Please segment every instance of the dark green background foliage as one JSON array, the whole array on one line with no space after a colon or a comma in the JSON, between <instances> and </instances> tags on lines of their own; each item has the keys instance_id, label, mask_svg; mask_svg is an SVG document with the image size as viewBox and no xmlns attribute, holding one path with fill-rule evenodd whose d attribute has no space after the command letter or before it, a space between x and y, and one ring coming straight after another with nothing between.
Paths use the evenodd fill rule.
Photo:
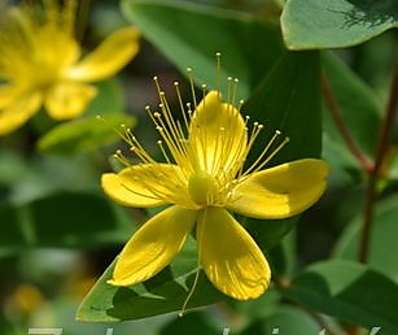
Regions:
<instances>
[{"instance_id":1,"label":"dark green background foliage","mask_svg":"<svg viewBox=\"0 0 398 335\"><path fill-rule=\"evenodd\" d=\"M380 335L398 335L398 263L397 259L398 217L398 129L394 123L386 156L377 179L368 262L358 263L358 251L361 244L368 173L353 154L332 114L325 86L326 81L339 110L341 119L358 149L369 163L373 161L390 92L389 87L397 53L398 2L391 0L195 0L139 0L101 1L92 1L82 44L89 50L112 31L124 25L134 24L142 33L140 54L117 77L97 84L99 94L82 117L66 123L54 123L42 113L17 132L0 140L0 263L2 275L0 289L0 334L5 335L27 334L28 327L63 327L66 335L105 334L107 328L114 327L114 335L222 334L224 328L229 328L231 334L252 335L271 335L276 327L281 335L316 335L325 326L331 334L362 335L373 327L381 327ZM130 288L118 288L107 285L118 253L137 227L155 213L151 210L127 209L114 204L102 194L99 184L101 173L121 168L110 156L119 148L125 148L115 130L122 123L132 127L145 146L157 157L156 134L144 111L144 105L158 103L151 77L158 75L174 112L178 110L178 101L173 89L173 81L180 81L184 98L190 99L186 68L192 67L197 88L204 83L214 89L216 74L216 52L222 52L222 78L239 78L238 98L245 100L241 112L266 126L261 138L253 148L253 160L278 128L291 141L273 161L272 165L307 157L324 158L331 167L328 189L321 201L302 215L286 220L268 221L238 218L254 238L268 258L273 271L273 282L268 292L256 301L237 302L218 292L201 272L198 286L188 306L192 310L183 318L177 317L193 281L197 265L196 241L192 237L171 265L149 281ZM106 122L96 119L100 113Z\"/></svg>"}]
</instances>

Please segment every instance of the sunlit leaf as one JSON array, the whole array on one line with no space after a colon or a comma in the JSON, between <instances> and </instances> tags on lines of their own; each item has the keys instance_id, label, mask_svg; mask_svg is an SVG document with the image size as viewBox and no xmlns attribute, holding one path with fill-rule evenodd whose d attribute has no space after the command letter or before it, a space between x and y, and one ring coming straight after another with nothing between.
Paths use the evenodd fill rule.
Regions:
<instances>
[{"instance_id":1,"label":"sunlit leaf","mask_svg":"<svg viewBox=\"0 0 398 335\"><path fill-rule=\"evenodd\" d=\"M91 151L95 150L101 146L113 143L120 140L120 136L114 129L120 129L121 124L131 128L135 125L136 121L133 117L121 114L109 114L101 120L96 117L86 117L58 125L42 137L38 143L38 149L44 152L60 154L71 154Z\"/></svg>"},{"instance_id":2,"label":"sunlit leaf","mask_svg":"<svg viewBox=\"0 0 398 335\"><path fill-rule=\"evenodd\" d=\"M370 0L288 0L284 8L282 19L282 28L286 45L291 49L297 50L308 49L346 47L356 45L372 38L382 33L387 30L398 26L398 6L396 1L386 0L380 0L376 1Z\"/></svg>"},{"instance_id":3,"label":"sunlit leaf","mask_svg":"<svg viewBox=\"0 0 398 335\"><path fill-rule=\"evenodd\" d=\"M175 261L168 267L156 276L142 284L127 288L121 287L116 287L106 284L107 280L111 279L115 262L111 264L83 301L77 313L77 318L82 321L97 321L104 322L130 320L143 318L161 314L180 311L191 287L195 276L195 264L197 264L197 257L195 243L191 241L184 247L184 251L176 257ZM189 303L188 308L192 308L210 305L222 299L223 295L213 287L202 272L196 289Z\"/></svg>"}]
</instances>

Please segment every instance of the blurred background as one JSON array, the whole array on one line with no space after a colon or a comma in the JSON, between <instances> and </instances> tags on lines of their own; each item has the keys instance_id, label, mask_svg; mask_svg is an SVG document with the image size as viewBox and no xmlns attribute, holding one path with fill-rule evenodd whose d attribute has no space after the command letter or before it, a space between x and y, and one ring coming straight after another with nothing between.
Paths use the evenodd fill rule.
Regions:
<instances>
[{"instance_id":1,"label":"blurred background","mask_svg":"<svg viewBox=\"0 0 398 335\"><path fill-rule=\"evenodd\" d=\"M38 140L57 124L40 112L23 128L0 140L0 334L5 335L27 334L28 327L55 327L64 329L63 335L106 335L107 328L114 327L114 335L185 334L188 328L191 334L222 334L223 328L228 326L234 334L243 329L250 323L253 328L245 330L247 334L268 334L267 326L259 320L268 313L277 297L271 294L257 301L238 305L225 304L189 314L182 319L169 315L118 324L86 324L74 320L78 305L117 254L136 226L145 220L146 212L139 210L123 210L107 201L100 191L100 174L115 167L115 162L109 158L121 144L113 137L94 142L86 141L87 129L70 143L59 145L43 144ZM138 137L151 152L156 152L156 134L144 111L145 104L157 104L157 96L152 80L154 74L160 77L172 105L178 104L171 92L174 80L185 81L184 76L148 41L142 39L140 53L116 78L98 83L99 95L90 106L87 115L101 114L105 119L112 114L127 113ZM297 227L283 241L290 247L292 258L288 261L292 271L299 266L329 257L335 251L333 247L346 224L354 219L362 205L362 177L357 170L342 169L333 171L329 190L321 202L301 217ZM375 90L378 101L385 101L388 92L389 78L397 47L397 32L391 31L360 46L336 53L359 76ZM121 15L118 1L92 0L82 42L86 50L91 50L115 29L128 24ZM281 10L274 1L258 0L190 0L193 2L250 13L266 20L277 22ZM297 326L292 320L297 317L315 330L320 327L315 321L293 306L288 305L272 315L276 323L290 322L292 335ZM385 195L392 193L397 189L398 164L391 160L390 176L385 185Z\"/></svg>"}]
</instances>

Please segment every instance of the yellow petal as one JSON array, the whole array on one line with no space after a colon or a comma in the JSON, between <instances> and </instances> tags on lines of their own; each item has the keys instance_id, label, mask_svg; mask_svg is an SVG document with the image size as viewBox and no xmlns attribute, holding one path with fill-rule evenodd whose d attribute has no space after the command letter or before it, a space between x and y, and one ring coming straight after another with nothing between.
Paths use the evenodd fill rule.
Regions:
<instances>
[{"instance_id":1,"label":"yellow petal","mask_svg":"<svg viewBox=\"0 0 398 335\"><path fill-rule=\"evenodd\" d=\"M187 192L187 187L184 183L182 173L178 166L169 164L143 164L141 165L135 165L124 169L118 174L109 173L102 176L102 186L106 194L121 205L132 207L155 207L169 203L179 204L187 208L195 208Z\"/></svg>"},{"instance_id":2,"label":"yellow petal","mask_svg":"<svg viewBox=\"0 0 398 335\"><path fill-rule=\"evenodd\" d=\"M56 71L59 69L65 69L75 63L79 59L81 50L77 41L70 35L68 31L63 31L55 25L51 24L47 24L36 30L31 32L34 36L32 40L33 46L36 50L40 50L40 61L48 67L48 69L52 69Z\"/></svg>"},{"instance_id":3,"label":"yellow petal","mask_svg":"<svg viewBox=\"0 0 398 335\"><path fill-rule=\"evenodd\" d=\"M117 286L130 286L144 281L154 276L167 266L178 253L181 249L196 220L197 212L195 211L183 209L177 206L173 206L161 212L144 224L133 236L123 249L117 261L112 280L107 283Z\"/></svg>"},{"instance_id":4,"label":"yellow petal","mask_svg":"<svg viewBox=\"0 0 398 335\"><path fill-rule=\"evenodd\" d=\"M95 50L75 66L70 68L65 75L69 79L81 81L95 81L104 79L114 75L130 62L131 59L138 53L139 47L139 33L137 29L132 27L122 28L111 35Z\"/></svg>"},{"instance_id":5,"label":"yellow petal","mask_svg":"<svg viewBox=\"0 0 398 335\"><path fill-rule=\"evenodd\" d=\"M16 97L17 93L17 91L15 87L14 86L5 84L6 85L0 85L0 109L2 109L4 108L12 102L13 102Z\"/></svg>"},{"instance_id":6,"label":"yellow petal","mask_svg":"<svg viewBox=\"0 0 398 335\"><path fill-rule=\"evenodd\" d=\"M97 91L94 87L76 82L63 82L50 89L46 97L45 105L50 116L57 120L65 120L74 118L85 112L88 105L95 96Z\"/></svg>"},{"instance_id":7,"label":"yellow petal","mask_svg":"<svg viewBox=\"0 0 398 335\"><path fill-rule=\"evenodd\" d=\"M221 208L211 207L202 212L198 220L197 233L197 237L199 245L199 255L201 264L210 281L223 293L236 299L242 300L253 299L258 297L265 292L269 285L271 276L271 272L268 263L263 254L252 238L238 222L225 210Z\"/></svg>"},{"instance_id":8,"label":"yellow petal","mask_svg":"<svg viewBox=\"0 0 398 335\"><path fill-rule=\"evenodd\" d=\"M198 106L193 116L191 125L190 138L195 153L196 163L201 170L211 175L218 175L222 170L227 171L232 170L238 172L240 165L239 163L246 148L247 135L245 129L245 123L239 111L230 104L222 103L219 93L215 91L210 91Z\"/></svg>"},{"instance_id":9,"label":"yellow petal","mask_svg":"<svg viewBox=\"0 0 398 335\"><path fill-rule=\"evenodd\" d=\"M21 126L34 114L39 110L42 103L42 98L41 94L37 93L33 93L29 95L22 96L7 105L4 109L0 109L0 135L5 135L13 131Z\"/></svg>"},{"instance_id":10,"label":"yellow petal","mask_svg":"<svg viewBox=\"0 0 398 335\"><path fill-rule=\"evenodd\" d=\"M323 193L326 187L328 172L328 166L324 161L315 159L304 159L281 165L255 173L237 186L234 191L235 193L234 197L228 208L242 215L262 219L279 219L291 217L304 211L317 202Z\"/></svg>"}]
</instances>

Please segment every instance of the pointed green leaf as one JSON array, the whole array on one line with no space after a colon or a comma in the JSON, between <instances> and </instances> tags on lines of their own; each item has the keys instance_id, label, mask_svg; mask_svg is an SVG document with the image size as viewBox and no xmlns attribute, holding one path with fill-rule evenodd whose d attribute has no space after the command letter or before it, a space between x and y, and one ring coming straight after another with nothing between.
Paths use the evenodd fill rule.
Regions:
<instances>
[{"instance_id":1,"label":"pointed green leaf","mask_svg":"<svg viewBox=\"0 0 398 335\"><path fill-rule=\"evenodd\" d=\"M207 315L203 313L199 312L193 312L195 313L190 313L185 316L181 318L176 318L171 321L163 327L159 333L159 335L185 335L189 332L190 335L219 335L223 330L218 328L213 320Z\"/></svg>"},{"instance_id":2,"label":"pointed green leaf","mask_svg":"<svg viewBox=\"0 0 398 335\"><path fill-rule=\"evenodd\" d=\"M101 146L113 143L121 139L115 129L119 128L122 123L129 127L134 127L136 122L134 117L121 114L109 114L104 117L104 121L93 116L89 116L58 125L43 136L38 142L38 148L41 152L60 154L72 154L93 151Z\"/></svg>"},{"instance_id":3,"label":"pointed green leaf","mask_svg":"<svg viewBox=\"0 0 398 335\"><path fill-rule=\"evenodd\" d=\"M296 50L347 47L359 44L368 40L382 33L387 30L398 26L398 3L393 0L377 0L379 1L368 0L288 0L285 6L281 20L283 33L286 45L290 49Z\"/></svg>"},{"instance_id":4,"label":"pointed green leaf","mask_svg":"<svg viewBox=\"0 0 398 335\"><path fill-rule=\"evenodd\" d=\"M324 53L322 59L322 64L326 75L331 84L334 93L341 109L344 120L347 126L363 151L370 155L374 153L375 147L378 137L378 127L380 120L380 106L375 94L370 87L365 84L346 64L336 56L331 53ZM340 135L336 129L329 112L325 112L325 130L333 139L343 143Z\"/></svg>"},{"instance_id":5,"label":"pointed green leaf","mask_svg":"<svg viewBox=\"0 0 398 335\"><path fill-rule=\"evenodd\" d=\"M396 254L392 251L396 249L398 230L397 220L398 214L398 196L393 196L384 200L377 204L370 244L370 250L369 265L373 268L383 273L398 283L398 264ZM346 228L338 242L335 253L335 257L351 260L356 260L359 247L359 242L362 230L363 220L362 216L357 216Z\"/></svg>"},{"instance_id":6,"label":"pointed green leaf","mask_svg":"<svg viewBox=\"0 0 398 335\"><path fill-rule=\"evenodd\" d=\"M142 284L127 288L121 287L115 287L107 284L107 280L111 279L115 262L112 263L86 297L82 303L77 313L77 319L82 321L99 322L107 322L140 319L161 314L180 311L191 287L196 273L195 266L197 263L197 257L194 243L191 240L184 248L183 252L177 256L174 262L168 267L156 276ZM213 287L207 279L205 275L201 272L197 286L187 308L193 308L205 306L216 302L223 299L223 295Z\"/></svg>"},{"instance_id":7,"label":"pointed green leaf","mask_svg":"<svg viewBox=\"0 0 398 335\"><path fill-rule=\"evenodd\" d=\"M322 56L322 64L325 75L330 84L334 95L341 111L341 115L353 138L362 152L372 158L378 138L378 129L380 122L380 104L371 88L364 83L345 63L336 56L331 53L324 53ZM348 149L332 117L328 106L324 105L324 114L323 121L325 141L323 156L335 167L359 169L358 163Z\"/></svg>"},{"instance_id":8,"label":"pointed green leaf","mask_svg":"<svg viewBox=\"0 0 398 335\"><path fill-rule=\"evenodd\" d=\"M295 307L287 306L280 306L273 314L265 318L257 320L251 324L238 335L272 335L276 334L287 335L313 335L320 334L320 328L316 321L304 311Z\"/></svg>"},{"instance_id":9,"label":"pointed green leaf","mask_svg":"<svg viewBox=\"0 0 398 335\"><path fill-rule=\"evenodd\" d=\"M187 67L193 67L195 79L200 83L206 83L214 87L216 72L216 52L222 52L222 72L224 77L228 76L239 78L240 82L239 96L246 98L251 90L268 71L281 53L282 45L279 31L277 27L264 24L251 16L237 12L180 1L160 0L122 0L122 6L126 17L139 27L146 38L164 53L169 60L176 64L179 69L185 73Z\"/></svg>"},{"instance_id":10,"label":"pointed green leaf","mask_svg":"<svg viewBox=\"0 0 398 335\"><path fill-rule=\"evenodd\" d=\"M279 143L283 137L289 137L290 141L266 167L303 158L319 157L321 150L321 108L319 87L320 83L320 69L319 56L317 52L292 53L287 52L276 64L243 108L243 112L249 115L252 122L257 121L265 125L264 129L253 147L249 161L253 161L260 155L267 143L274 134L276 129L283 131ZM247 219L248 229L255 238L263 250L269 250L279 242L295 225L296 217L284 220L272 220L265 222L263 220Z\"/></svg>"},{"instance_id":11,"label":"pointed green leaf","mask_svg":"<svg viewBox=\"0 0 398 335\"><path fill-rule=\"evenodd\" d=\"M285 296L321 313L329 315L345 321L360 325L367 328L382 327L382 335L393 335L398 333L398 285L380 273L370 269L364 265L352 262L339 260L332 260L319 263L311 266L292 281L292 286L284 291Z\"/></svg>"},{"instance_id":12,"label":"pointed green leaf","mask_svg":"<svg viewBox=\"0 0 398 335\"><path fill-rule=\"evenodd\" d=\"M115 79L110 79L112 80L107 80L96 83L96 87L98 91L98 93L94 100L89 105L85 115L95 116L99 114L103 115L114 114L119 114L124 113L126 109L126 105L125 100L123 94L123 90L122 86L119 81Z\"/></svg>"},{"instance_id":13,"label":"pointed green leaf","mask_svg":"<svg viewBox=\"0 0 398 335\"><path fill-rule=\"evenodd\" d=\"M321 150L321 112L320 83L320 69L319 54L315 52L293 53L287 52L277 63L243 108L243 112L251 117L251 121L261 122L265 127L252 153L252 157L258 157L268 140L273 136L276 129L282 131L282 137L289 137L290 141L276 157L272 160L271 165L303 158L319 157Z\"/></svg>"}]
</instances>

